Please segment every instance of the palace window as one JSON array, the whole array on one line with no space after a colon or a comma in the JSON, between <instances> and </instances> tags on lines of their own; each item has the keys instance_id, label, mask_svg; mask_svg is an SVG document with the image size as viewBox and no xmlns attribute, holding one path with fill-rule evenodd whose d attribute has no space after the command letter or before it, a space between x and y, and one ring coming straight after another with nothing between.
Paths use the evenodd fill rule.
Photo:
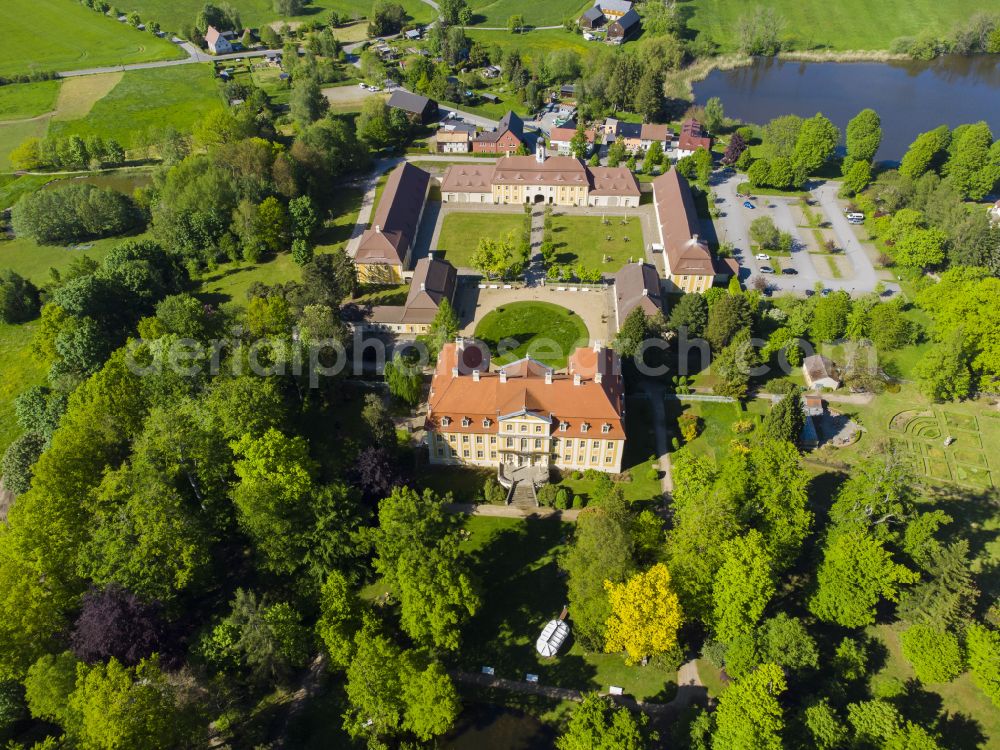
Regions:
<instances>
[{"instance_id":1,"label":"palace window","mask_svg":"<svg viewBox=\"0 0 1000 750\"><path fill-rule=\"evenodd\" d=\"M451 418L449 416L446 416L442 417L441 422L442 426L449 426L451 422Z\"/></svg>"},{"instance_id":2,"label":"palace window","mask_svg":"<svg viewBox=\"0 0 1000 750\"><path fill-rule=\"evenodd\" d=\"M462 426L465 427L469 427L471 424L471 419L468 417L463 417L462 422Z\"/></svg>"},{"instance_id":3,"label":"palace window","mask_svg":"<svg viewBox=\"0 0 1000 750\"><path fill-rule=\"evenodd\" d=\"M563 432L567 431L569 427L569 423L562 421L559 425L559 430Z\"/></svg>"},{"instance_id":4,"label":"palace window","mask_svg":"<svg viewBox=\"0 0 1000 750\"><path fill-rule=\"evenodd\" d=\"M609 423L604 423L602 426L602 432L605 433L609 433L611 430L612 425Z\"/></svg>"},{"instance_id":5,"label":"palace window","mask_svg":"<svg viewBox=\"0 0 1000 750\"><path fill-rule=\"evenodd\" d=\"M584 432L588 432L590 428L590 424L588 423L582 423L581 426L581 431Z\"/></svg>"},{"instance_id":6,"label":"palace window","mask_svg":"<svg viewBox=\"0 0 1000 750\"><path fill-rule=\"evenodd\" d=\"M485 418L482 423L484 428L489 428L491 425L491 421L489 418Z\"/></svg>"}]
</instances>

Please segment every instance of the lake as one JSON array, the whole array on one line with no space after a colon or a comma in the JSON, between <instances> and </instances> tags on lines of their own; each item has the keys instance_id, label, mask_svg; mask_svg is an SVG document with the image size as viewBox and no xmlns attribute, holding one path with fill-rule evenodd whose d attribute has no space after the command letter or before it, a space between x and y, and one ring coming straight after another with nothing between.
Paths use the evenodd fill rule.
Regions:
<instances>
[{"instance_id":1,"label":"lake","mask_svg":"<svg viewBox=\"0 0 1000 750\"><path fill-rule=\"evenodd\" d=\"M456 725L439 743L444 750L550 750L554 745L556 731L529 714L513 709L490 704L469 704L465 708Z\"/></svg>"},{"instance_id":2,"label":"lake","mask_svg":"<svg viewBox=\"0 0 1000 750\"><path fill-rule=\"evenodd\" d=\"M763 58L746 67L725 71L715 70L704 80L694 84L695 101L702 105L711 97L720 97L727 116L762 124L780 115L795 114L806 117L822 112L844 131L849 120L860 110L869 107L877 111L882 119L883 141L877 156L879 160L898 161L918 134L944 124L953 126L986 120L996 136L1000 134L1000 56L947 56L931 62L855 63L804 63Z\"/></svg>"}]
</instances>

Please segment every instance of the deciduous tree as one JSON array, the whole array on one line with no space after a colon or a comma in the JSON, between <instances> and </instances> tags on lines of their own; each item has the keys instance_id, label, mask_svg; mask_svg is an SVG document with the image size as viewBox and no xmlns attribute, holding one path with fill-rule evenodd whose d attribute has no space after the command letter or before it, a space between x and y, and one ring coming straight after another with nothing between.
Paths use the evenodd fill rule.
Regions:
<instances>
[{"instance_id":1,"label":"deciduous tree","mask_svg":"<svg viewBox=\"0 0 1000 750\"><path fill-rule=\"evenodd\" d=\"M715 577L713 588L715 634L720 641L729 642L739 636L751 633L763 614L768 603L775 593L775 586L772 559L761 534L754 529L747 534L728 541L723 545L722 556L724 561Z\"/></svg>"},{"instance_id":2,"label":"deciduous tree","mask_svg":"<svg viewBox=\"0 0 1000 750\"><path fill-rule=\"evenodd\" d=\"M783 712L777 697L787 689L785 677L780 667L773 664L763 664L754 671L729 686L720 696L716 716L717 727L713 743L714 750L779 750L783 747L782 734L784 730Z\"/></svg>"},{"instance_id":3,"label":"deciduous tree","mask_svg":"<svg viewBox=\"0 0 1000 750\"><path fill-rule=\"evenodd\" d=\"M605 650L612 653L625 650L627 663L636 664L648 657L667 652L677 644L677 631L682 621L682 615L677 596L672 587L669 573L665 565L657 564L647 571L636 574L620 585L605 581L611 612L606 624L606 637Z\"/></svg>"}]
</instances>

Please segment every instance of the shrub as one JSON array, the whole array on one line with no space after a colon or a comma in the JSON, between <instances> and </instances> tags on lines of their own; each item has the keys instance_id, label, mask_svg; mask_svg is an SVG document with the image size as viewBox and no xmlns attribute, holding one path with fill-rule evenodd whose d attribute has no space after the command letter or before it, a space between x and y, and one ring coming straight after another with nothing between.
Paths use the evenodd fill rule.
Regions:
<instances>
[{"instance_id":1,"label":"shrub","mask_svg":"<svg viewBox=\"0 0 1000 750\"><path fill-rule=\"evenodd\" d=\"M688 412L681 415L678 420L678 424L685 443L689 443L697 437L699 433L699 419L697 415Z\"/></svg>"},{"instance_id":2,"label":"shrub","mask_svg":"<svg viewBox=\"0 0 1000 750\"><path fill-rule=\"evenodd\" d=\"M917 676L922 682L929 683L949 682L963 671L963 662L961 650L958 640L954 634L940 631L929 626L917 624L911 627L902 634L901 639L903 654L912 665Z\"/></svg>"},{"instance_id":3,"label":"shrub","mask_svg":"<svg viewBox=\"0 0 1000 750\"><path fill-rule=\"evenodd\" d=\"M7 323L19 323L32 319L38 314L40 303L38 290L33 283L11 270L1 270L0 275L0 322Z\"/></svg>"}]
</instances>

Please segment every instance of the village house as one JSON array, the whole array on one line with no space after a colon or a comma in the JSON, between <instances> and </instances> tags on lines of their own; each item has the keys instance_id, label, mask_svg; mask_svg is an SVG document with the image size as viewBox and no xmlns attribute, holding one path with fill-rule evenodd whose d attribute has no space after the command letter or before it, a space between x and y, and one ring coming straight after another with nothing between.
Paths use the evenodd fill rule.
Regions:
<instances>
[{"instance_id":1,"label":"village house","mask_svg":"<svg viewBox=\"0 0 1000 750\"><path fill-rule=\"evenodd\" d=\"M435 136L435 144L437 153L469 153L471 146L472 134L465 130L447 130L442 128L438 130Z\"/></svg>"},{"instance_id":2,"label":"village house","mask_svg":"<svg viewBox=\"0 0 1000 750\"><path fill-rule=\"evenodd\" d=\"M567 156L571 154L571 144L572 140L575 136L577 126L575 122L569 121L564 126L551 128L549 137L550 147L556 150L558 155ZM587 143L587 154L589 154L593 148L596 138L594 129L589 129L584 131L584 135Z\"/></svg>"},{"instance_id":3,"label":"village house","mask_svg":"<svg viewBox=\"0 0 1000 750\"><path fill-rule=\"evenodd\" d=\"M668 291L703 292L713 286L717 275L727 276L732 274L732 264L715 261L706 243L700 237L700 223L687 180L673 168L653 181L654 207L657 220L660 243L655 249L663 252L665 276L669 284Z\"/></svg>"},{"instance_id":4,"label":"village house","mask_svg":"<svg viewBox=\"0 0 1000 750\"><path fill-rule=\"evenodd\" d=\"M817 354L804 358L802 366L803 374L807 388L816 389L824 388L834 390L840 387L841 383L839 367L827 357Z\"/></svg>"},{"instance_id":5,"label":"village house","mask_svg":"<svg viewBox=\"0 0 1000 750\"><path fill-rule=\"evenodd\" d=\"M661 281L655 265L643 262L625 264L615 275L614 282L615 308L615 329L619 330L627 317L637 307L643 310L647 317L663 311L663 298L661 292Z\"/></svg>"},{"instance_id":6,"label":"village house","mask_svg":"<svg viewBox=\"0 0 1000 750\"><path fill-rule=\"evenodd\" d=\"M423 212L430 183L430 174L405 161L391 173L385 185L370 227L362 234L354 259L360 281L364 283L401 283L405 272L409 268L412 245L417 233Z\"/></svg>"},{"instance_id":7,"label":"village house","mask_svg":"<svg viewBox=\"0 0 1000 750\"><path fill-rule=\"evenodd\" d=\"M691 155L700 148L704 148L707 151L711 151L712 143L712 139L697 120L693 119L688 119L682 123L681 131L677 143L676 158L682 158Z\"/></svg>"},{"instance_id":8,"label":"village house","mask_svg":"<svg viewBox=\"0 0 1000 750\"><path fill-rule=\"evenodd\" d=\"M627 150L633 153L640 149L646 152L654 142L659 142L664 151L668 151L672 146L674 135L668 125L649 123L626 123L613 118L606 118L603 128L605 143L611 143L621 138Z\"/></svg>"},{"instance_id":9,"label":"village house","mask_svg":"<svg viewBox=\"0 0 1000 750\"><path fill-rule=\"evenodd\" d=\"M437 102L429 98L400 89L394 90L387 103L388 107L403 110L414 123L426 123L435 119L438 114L438 106Z\"/></svg>"},{"instance_id":10,"label":"village house","mask_svg":"<svg viewBox=\"0 0 1000 750\"><path fill-rule=\"evenodd\" d=\"M610 43L615 44L620 44L629 38L637 34L641 27L641 20L639 15L634 8L630 8L625 14L618 18L610 21L607 26L606 40ZM604 14L607 15L606 9Z\"/></svg>"},{"instance_id":11,"label":"village house","mask_svg":"<svg viewBox=\"0 0 1000 750\"><path fill-rule=\"evenodd\" d=\"M514 156L501 158L494 164L460 164L449 167L442 181L441 191L443 203L471 203L504 204L542 203L564 206L638 207L640 199L640 188L634 176L626 167L589 167L579 159L566 156L547 157L544 144L539 140L535 156Z\"/></svg>"},{"instance_id":12,"label":"village house","mask_svg":"<svg viewBox=\"0 0 1000 750\"><path fill-rule=\"evenodd\" d=\"M428 333L440 306L444 300L453 302L457 280L457 271L450 262L425 257L416 262L406 300L403 305L383 306L374 306L363 323L354 327L397 334L421 335Z\"/></svg>"},{"instance_id":13,"label":"village house","mask_svg":"<svg viewBox=\"0 0 1000 750\"><path fill-rule=\"evenodd\" d=\"M214 54L227 54L234 52L232 41L235 35L231 32L221 32L212 26L208 26L204 36L206 44L210 52Z\"/></svg>"},{"instance_id":14,"label":"village house","mask_svg":"<svg viewBox=\"0 0 1000 750\"><path fill-rule=\"evenodd\" d=\"M492 370L477 346L467 349L462 339L442 347L431 383L426 423L429 458L431 464L465 464L498 468L498 473L522 467L568 470L596 470L611 473L620 473L625 444L623 383L619 358L613 350L601 345L577 349L570 355L567 370L560 372L528 357Z\"/></svg>"},{"instance_id":15,"label":"village house","mask_svg":"<svg viewBox=\"0 0 1000 750\"><path fill-rule=\"evenodd\" d=\"M581 16L578 23L581 28L592 30L598 29L606 25L607 19L599 5L594 5L586 10Z\"/></svg>"},{"instance_id":16,"label":"village house","mask_svg":"<svg viewBox=\"0 0 1000 750\"><path fill-rule=\"evenodd\" d=\"M523 120L512 111L508 111L500 121L496 129L483 132L472 141L472 151L476 153L492 153L499 154L516 152L525 142L524 137Z\"/></svg>"}]
</instances>

